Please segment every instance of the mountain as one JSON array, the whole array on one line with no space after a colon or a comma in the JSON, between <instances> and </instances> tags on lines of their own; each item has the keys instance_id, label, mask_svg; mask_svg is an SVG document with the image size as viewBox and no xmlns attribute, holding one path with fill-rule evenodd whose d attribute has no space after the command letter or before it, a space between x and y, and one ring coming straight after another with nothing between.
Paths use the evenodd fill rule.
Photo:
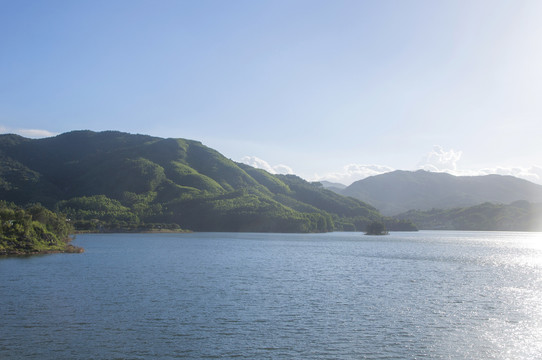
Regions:
<instances>
[{"instance_id":1,"label":"mountain","mask_svg":"<svg viewBox=\"0 0 542 360\"><path fill-rule=\"evenodd\" d=\"M325 188L333 191L340 194L347 186L341 183L332 182L328 181L319 181L322 185Z\"/></svg>"},{"instance_id":2,"label":"mountain","mask_svg":"<svg viewBox=\"0 0 542 360\"><path fill-rule=\"evenodd\" d=\"M413 210L397 215L396 218L415 223L418 228L426 230L472 230L495 231L542 231L542 204L534 204L524 201L517 201L510 204L501 204L485 203L466 208L442 209L434 209L426 211Z\"/></svg>"},{"instance_id":3,"label":"mountain","mask_svg":"<svg viewBox=\"0 0 542 360\"><path fill-rule=\"evenodd\" d=\"M361 201L336 194L317 183L310 183L294 175L273 175L265 171L232 161L198 141L137 135L113 131L100 132L75 131L44 139L30 139L11 134L0 136L0 199L22 205L37 203L68 215L79 230L126 230L187 229L197 231L262 231L285 232L316 232L338 230L364 230L365 224L383 218L375 208ZM387 218L392 227L404 225Z\"/></svg>"},{"instance_id":4,"label":"mountain","mask_svg":"<svg viewBox=\"0 0 542 360\"><path fill-rule=\"evenodd\" d=\"M369 203L386 215L395 215L413 209L417 210L446 209L471 206L487 202L508 204L520 200L524 200L535 203L542 202L542 186L528 181L510 176L493 175L479 176L455 176L445 173L436 173L420 170L415 172L407 171L396 171L371 177L355 182L342 191L341 194Z\"/></svg>"}]
</instances>

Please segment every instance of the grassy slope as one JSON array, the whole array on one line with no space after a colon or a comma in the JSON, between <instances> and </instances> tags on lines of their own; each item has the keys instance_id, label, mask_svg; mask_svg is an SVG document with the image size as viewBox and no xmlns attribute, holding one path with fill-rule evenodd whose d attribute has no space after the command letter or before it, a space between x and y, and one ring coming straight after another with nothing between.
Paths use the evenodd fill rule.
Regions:
<instances>
[{"instance_id":1,"label":"grassy slope","mask_svg":"<svg viewBox=\"0 0 542 360\"><path fill-rule=\"evenodd\" d=\"M39 201L51 208L56 208L85 221L111 221L105 218L114 216L119 226L144 222L175 223L187 229L221 231L329 231L344 228L343 223L362 231L364 224L380 216L376 210L361 201L340 196L316 184L312 184L294 176L276 176L249 166L235 163L197 141L178 139L165 139L142 135L134 135L118 132L104 132L78 131L47 139L31 140L14 135L0 136L0 197L22 204ZM93 201L76 201L80 198L91 198ZM105 210L97 211L96 206L105 206ZM110 201L118 201L114 207Z\"/></svg>"}]
</instances>

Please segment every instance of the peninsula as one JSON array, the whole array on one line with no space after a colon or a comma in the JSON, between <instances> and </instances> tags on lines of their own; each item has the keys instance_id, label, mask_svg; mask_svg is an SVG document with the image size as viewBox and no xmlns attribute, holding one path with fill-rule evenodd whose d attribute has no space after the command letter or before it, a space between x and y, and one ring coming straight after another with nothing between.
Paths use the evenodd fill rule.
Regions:
<instances>
[{"instance_id":1,"label":"peninsula","mask_svg":"<svg viewBox=\"0 0 542 360\"><path fill-rule=\"evenodd\" d=\"M4 201L0 201L0 255L22 255L56 253L82 253L83 249L70 244L73 228L66 218L51 211L39 205L33 205L24 209Z\"/></svg>"}]
</instances>

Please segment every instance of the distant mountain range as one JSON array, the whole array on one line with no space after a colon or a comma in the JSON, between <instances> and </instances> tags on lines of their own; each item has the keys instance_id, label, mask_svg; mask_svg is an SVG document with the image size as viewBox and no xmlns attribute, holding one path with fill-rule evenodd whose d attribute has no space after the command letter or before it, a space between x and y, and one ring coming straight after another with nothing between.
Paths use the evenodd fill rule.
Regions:
<instances>
[{"instance_id":1,"label":"distant mountain range","mask_svg":"<svg viewBox=\"0 0 542 360\"><path fill-rule=\"evenodd\" d=\"M341 183L332 182L326 181L319 181L325 189L331 190L340 194L347 186Z\"/></svg>"},{"instance_id":2,"label":"distant mountain range","mask_svg":"<svg viewBox=\"0 0 542 360\"><path fill-rule=\"evenodd\" d=\"M375 207L384 215L396 215L411 210L448 209L473 206L488 202L503 204L509 204L516 201L523 200L533 203L542 203L542 186L528 181L510 176L493 175L479 176L455 176L445 173L437 173L420 170L418 171L396 171L366 178L356 182L342 190L337 191L342 195L349 196L368 203Z\"/></svg>"},{"instance_id":3,"label":"distant mountain range","mask_svg":"<svg viewBox=\"0 0 542 360\"><path fill-rule=\"evenodd\" d=\"M411 210L395 216L396 218L415 223L418 228L425 230L476 230L509 231L542 231L542 203L533 204L526 201L517 201L510 204L505 204L485 203L464 208L442 209L435 209L423 211L417 210Z\"/></svg>"},{"instance_id":4,"label":"distant mountain range","mask_svg":"<svg viewBox=\"0 0 542 360\"><path fill-rule=\"evenodd\" d=\"M328 182L310 183L294 175L275 175L229 159L198 141L137 135L113 131L101 132L75 131L44 139L30 139L11 134L0 135L0 199L25 207L37 203L69 217L76 229L94 231L158 231L183 229L199 231L312 232L339 231L364 231L367 225L376 221L384 222L389 230L413 230L416 223L422 229L532 230L538 228L542 214L537 203L542 202L542 186L509 176L458 177L441 173L397 171L364 179L347 187Z\"/></svg>"},{"instance_id":5,"label":"distant mountain range","mask_svg":"<svg viewBox=\"0 0 542 360\"><path fill-rule=\"evenodd\" d=\"M275 175L226 158L218 152L197 141L182 139L169 139L111 131L103 132L75 131L49 138L31 139L11 134L0 136L0 199L23 205L36 202L69 216L78 229L118 231L131 231L181 228L198 231L318 232L340 230L364 230L366 225L374 220L385 221L392 228L404 225L397 221L383 218L375 208L359 200L343 196L293 175Z\"/></svg>"}]
</instances>

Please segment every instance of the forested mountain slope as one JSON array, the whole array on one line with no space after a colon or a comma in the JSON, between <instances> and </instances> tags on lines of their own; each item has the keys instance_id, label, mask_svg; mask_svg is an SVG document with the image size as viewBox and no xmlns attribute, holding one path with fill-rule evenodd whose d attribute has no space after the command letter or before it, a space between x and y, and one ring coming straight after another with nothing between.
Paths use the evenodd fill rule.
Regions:
<instances>
[{"instance_id":1,"label":"forested mountain slope","mask_svg":"<svg viewBox=\"0 0 542 360\"><path fill-rule=\"evenodd\" d=\"M523 200L535 203L542 202L542 186L528 181L510 176L493 175L479 176L455 176L444 173L436 173L420 170L415 172L407 171L396 171L371 177L355 182L342 191L341 194L359 199L374 206L386 215L392 215L412 210L448 209L476 205L487 202L508 204L519 200Z\"/></svg>"},{"instance_id":2,"label":"forested mountain slope","mask_svg":"<svg viewBox=\"0 0 542 360\"><path fill-rule=\"evenodd\" d=\"M7 255L22 255L57 252L67 252L78 253L84 250L69 244L71 240L70 235L73 230L72 226L65 218L54 213L39 205L33 205L23 209L5 201L0 201L0 256Z\"/></svg>"},{"instance_id":3,"label":"forested mountain slope","mask_svg":"<svg viewBox=\"0 0 542 360\"><path fill-rule=\"evenodd\" d=\"M296 176L279 176L235 162L197 141L182 139L169 139L111 131L103 132L75 131L49 138L33 140L10 134L0 136L0 198L21 205L38 202L47 207L67 214L79 229L136 230L167 227L204 231L246 231L313 232L340 230L363 230L367 222L383 219L375 208L361 201L345 197L325 189L319 183L310 183ZM392 230L398 223L388 219L389 226Z\"/></svg>"},{"instance_id":4,"label":"forested mountain slope","mask_svg":"<svg viewBox=\"0 0 542 360\"><path fill-rule=\"evenodd\" d=\"M495 231L542 231L542 204L534 204L524 201L517 201L510 204L501 204L485 203L469 207L448 209L434 209L425 211L413 210L395 216L400 219L411 221L416 224L418 228L426 230L472 230Z\"/></svg>"}]
</instances>

